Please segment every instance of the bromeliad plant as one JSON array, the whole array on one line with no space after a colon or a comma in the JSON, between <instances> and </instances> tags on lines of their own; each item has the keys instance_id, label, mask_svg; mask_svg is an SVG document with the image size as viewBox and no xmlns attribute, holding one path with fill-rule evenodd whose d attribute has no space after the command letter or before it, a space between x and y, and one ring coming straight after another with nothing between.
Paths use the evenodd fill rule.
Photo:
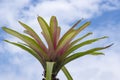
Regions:
<instances>
[{"instance_id":1,"label":"bromeliad plant","mask_svg":"<svg viewBox=\"0 0 120 80\"><path fill-rule=\"evenodd\" d=\"M88 36L92 34L91 32L86 34L79 38L75 40L73 40L77 35L89 25L90 25L90 22L87 22L83 24L83 25L76 29L74 28L82 21L80 20L73 25L60 39L60 35L61 29L58 25L58 23L56 17L52 15L49 26L47 23L42 17L38 16L38 21L42 30L41 34L42 34L45 39L47 43L47 45L45 45L41 39L33 29L27 25L22 22L19 21L19 22L25 29L24 31L27 35L19 33L19 32L16 31L6 27L3 27L3 30L12 35L22 40L24 42L13 42L6 40L5 41L12 44L17 46L25 50L31 54L36 58L38 59L42 66L44 70L44 77L46 77L42 80L58 80L56 77L59 71L62 69L68 79L69 80L73 80L68 71L64 66L65 65L73 60L74 60L85 55L91 54L92 55L100 55L104 53L100 52L98 51L101 50L108 48L112 45L109 45L105 47L98 47L94 48L81 52L79 52L72 54L74 51L86 45L88 45L92 43L102 39L107 38L106 36L99 38L92 39L81 42L78 41L80 41Z\"/></svg>"}]
</instances>

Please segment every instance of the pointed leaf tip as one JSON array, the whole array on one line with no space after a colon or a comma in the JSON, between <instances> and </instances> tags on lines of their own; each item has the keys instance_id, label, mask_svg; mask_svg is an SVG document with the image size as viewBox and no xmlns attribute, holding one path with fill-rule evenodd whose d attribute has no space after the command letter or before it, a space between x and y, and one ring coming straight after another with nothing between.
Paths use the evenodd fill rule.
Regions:
<instances>
[{"instance_id":1,"label":"pointed leaf tip","mask_svg":"<svg viewBox=\"0 0 120 80\"><path fill-rule=\"evenodd\" d=\"M110 38L108 36L104 36L103 38Z\"/></svg>"},{"instance_id":2,"label":"pointed leaf tip","mask_svg":"<svg viewBox=\"0 0 120 80\"><path fill-rule=\"evenodd\" d=\"M87 33L90 34L94 34L91 32Z\"/></svg>"},{"instance_id":3,"label":"pointed leaf tip","mask_svg":"<svg viewBox=\"0 0 120 80\"><path fill-rule=\"evenodd\" d=\"M100 52L94 52L89 55L92 55L96 56L99 55L106 55L104 53Z\"/></svg>"},{"instance_id":4,"label":"pointed leaf tip","mask_svg":"<svg viewBox=\"0 0 120 80\"><path fill-rule=\"evenodd\" d=\"M115 44L113 43L109 45L104 48L108 48L112 46L113 45Z\"/></svg>"}]
</instances>

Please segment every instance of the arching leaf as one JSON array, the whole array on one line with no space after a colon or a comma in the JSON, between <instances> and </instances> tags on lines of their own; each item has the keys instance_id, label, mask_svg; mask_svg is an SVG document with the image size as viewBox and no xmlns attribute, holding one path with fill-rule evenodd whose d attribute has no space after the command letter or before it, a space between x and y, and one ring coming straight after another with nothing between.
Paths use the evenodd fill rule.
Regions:
<instances>
[{"instance_id":1,"label":"arching leaf","mask_svg":"<svg viewBox=\"0 0 120 80\"><path fill-rule=\"evenodd\" d=\"M69 47L70 42L73 40L78 34L90 24L90 22L87 22L81 26L81 27L76 30L75 30L72 28L70 30L68 30L68 32L65 33L65 35L63 35L63 37L60 40L57 48L57 51L60 51L61 52L61 50L63 51L61 48L63 48L64 49ZM71 36L70 34L72 34ZM70 37L68 38L68 36ZM74 32L74 33L73 33ZM70 35L70 36L69 35ZM61 50L60 50L61 49Z\"/></svg>"},{"instance_id":2,"label":"arching leaf","mask_svg":"<svg viewBox=\"0 0 120 80\"><path fill-rule=\"evenodd\" d=\"M94 51L96 55L96 51L102 50L107 48L113 45L114 44L111 44L105 47L99 47L88 50L83 52L79 52L72 55L66 58L63 63L64 65L67 64L67 63L72 61L78 58L88 54L94 54ZM101 54L102 54L102 53L101 52Z\"/></svg>"},{"instance_id":3,"label":"arching leaf","mask_svg":"<svg viewBox=\"0 0 120 80\"><path fill-rule=\"evenodd\" d=\"M48 58L47 54L40 48L40 47L36 42L36 41L29 37L25 35L18 33L18 32L8 28L4 27L2 29L8 33L20 39L26 43L33 49L34 49L35 52L39 54L38 55L42 57L43 55L47 60Z\"/></svg>"},{"instance_id":4,"label":"arching leaf","mask_svg":"<svg viewBox=\"0 0 120 80\"><path fill-rule=\"evenodd\" d=\"M92 32L90 32L81 37L73 41L70 45L71 46L75 45L77 43L88 36L92 34Z\"/></svg>"},{"instance_id":5,"label":"arching leaf","mask_svg":"<svg viewBox=\"0 0 120 80\"><path fill-rule=\"evenodd\" d=\"M39 55L33 50L27 47L22 44L13 42L6 40L4 40L4 41L14 45L21 48L22 49L26 51L32 55L39 61L40 61L41 65L42 63L42 65L44 69L45 65L43 61Z\"/></svg>"},{"instance_id":6,"label":"arching leaf","mask_svg":"<svg viewBox=\"0 0 120 80\"><path fill-rule=\"evenodd\" d=\"M31 36L33 37L43 50L47 53L47 48L46 47L40 38L37 34L32 28L25 24L19 21L20 24L26 29L25 32L26 33Z\"/></svg>"},{"instance_id":7,"label":"arching leaf","mask_svg":"<svg viewBox=\"0 0 120 80\"><path fill-rule=\"evenodd\" d=\"M92 43L102 39L107 38L107 36L104 36L104 37L93 39L88 40L78 44L72 47L62 56L61 55L62 59L69 55L74 51L81 47L86 46L84 45L88 45Z\"/></svg>"}]
</instances>

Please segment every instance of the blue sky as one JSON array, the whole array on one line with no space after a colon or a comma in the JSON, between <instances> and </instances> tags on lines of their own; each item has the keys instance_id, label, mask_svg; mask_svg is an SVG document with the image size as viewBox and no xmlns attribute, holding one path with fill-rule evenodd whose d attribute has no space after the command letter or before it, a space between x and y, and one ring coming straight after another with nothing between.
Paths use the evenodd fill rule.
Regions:
<instances>
[{"instance_id":1,"label":"blue sky","mask_svg":"<svg viewBox=\"0 0 120 80\"><path fill-rule=\"evenodd\" d=\"M120 48L120 34L119 36L120 30L120 1L118 0L76 0L78 1L70 0L0 0L0 80L38 80L42 79L42 76L43 70L41 66L37 60L29 54L19 48L12 45L6 43L1 40L6 39L8 39L12 41L19 41L18 39L11 36L2 31L1 27L4 26L17 30L21 33L23 29L18 23L19 20L24 22L29 25L35 30L39 33L42 29L38 29L38 24L36 19L38 15L42 16L43 17L49 22L50 17L54 15L55 16L57 16L57 18L62 29L62 33L63 35L65 31L70 28L74 22L82 18L84 18L83 22L87 21L91 21L92 23L89 27L82 32L78 37L82 35L87 32L93 32L93 35L88 38L93 38L103 36L105 35L110 37L107 39L91 45L92 46L87 46L81 49L82 50L97 46L104 46L111 43L115 43L114 44L111 48L104 50L105 56L92 56L88 55L74 61L66 65L70 72L73 76L74 80L120 80ZM62 80L67 80L61 71L58 75L58 77ZM41 34L40 37L42 37Z\"/></svg>"}]
</instances>

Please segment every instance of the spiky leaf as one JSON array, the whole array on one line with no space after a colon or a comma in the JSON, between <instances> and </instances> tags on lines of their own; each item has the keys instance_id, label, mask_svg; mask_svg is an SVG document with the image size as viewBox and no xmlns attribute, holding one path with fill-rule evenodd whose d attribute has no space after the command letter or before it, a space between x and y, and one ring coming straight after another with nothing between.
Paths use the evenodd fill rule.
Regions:
<instances>
[{"instance_id":1,"label":"spiky leaf","mask_svg":"<svg viewBox=\"0 0 120 80\"><path fill-rule=\"evenodd\" d=\"M3 26L3 30L12 35L20 39L29 45L29 47L30 47L35 50L36 53L38 53L38 55L42 57L43 55L47 60L48 58L46 54L36 42L36 41L29 37L25 35L21 34L18 32L8 28L4 27Z\"/></svg>"},{"instance_id":2,"label":"spiky leaf","mask_svg":"<svg viewBox=\"0 0 120 80\"><path fill-rule=\"evenodd\" d=\"M47 48L46 47L40 38L34 30L30 27L22 22L19 21L19 22L26 30L24 32L33 37L43 50L47 53L46 50L47 52Z\"/></svg>"},{"instance_id":3,"label":"spiky leaf","mask_svg":"<svg viewBox=\"0 0 120 80\"><path fill-rule=\"evenodd\" d=\"M114 44L111 44L105 47L99 47L88 50L83 52L79 52L72 55L66 58L63 63L64 63L64 65L69 62L83 56L89 54L94 54L94 51L96 54L96 51L102 50L107 48L113 45Z\"/></svg>"},{"instance_id":4,"label":"spiky leaf","mask_svg":"<svg viewBox=\"0 0 120 80\"><path fill-rule=\"evenodd\" d=\"M65 54L61 56L62 58L62 59L69 55L74 51L83 46L88 45L92 43L102 39L107 38L107 36L104 36L104 37L93 39L88 40L74 46L69 49Z\"/></svg>"}]
</instances>

